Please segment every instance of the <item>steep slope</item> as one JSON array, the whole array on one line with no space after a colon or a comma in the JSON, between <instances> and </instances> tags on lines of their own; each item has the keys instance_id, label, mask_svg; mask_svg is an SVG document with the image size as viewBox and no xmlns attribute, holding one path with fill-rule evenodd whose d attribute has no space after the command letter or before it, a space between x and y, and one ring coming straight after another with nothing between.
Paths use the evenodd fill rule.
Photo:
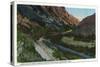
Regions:
<instances>
[{"instance_id":1,"label":"steep slope","mask_svg":"<svg viewBox=\"0 0 100 67\"><path fill-rule=\"evenodd\" d=\"M95 14L92 15L87 17L82 20L77 27L75 31L75 34L78 35L86 37L93 36L94 38L95 34Z\"/></svg>"},{"instance_id":2,"label":"steep slope","mask_svg":"<svg viewBox=\"0 0 100 67\"><path fill-rule=\"evenodd\" d=\"M47 6L48 7L43 7L46 12L47 12L54 17L56 17L54 18L60 20L58 21L62 21L66 24L68 24L77 25L79 22L79 20L73 16L68 13L65 9L64 7L60 7L54 6L53 7Z\"/></svg>"},{"instance_id":3,"label":"steep slope","mask_svg":"<svg viewBox=\"0 0 100 67\"><path fill-rule=\"evenodd\" d=\"M23 16L26 17L31 21L37 22L40 26L43 26L49 28L53 30L61 31L65 31L64 30L68 24L68 26L71 25L77 25L79 23L78 19L77 19L71 15L69 14L68 13L65 9L64 7L58 7L52 6L54 7L50 6L39 6L25 5L18 5L17 10L18 8L18 13Z\"/></svg>"},{"instance_id":4,"label":"steep slope","mask_svg":"<svg viewBox=\"0 0 100 67\"><path fill-rule=\"evenodd\" d=\"M74 59L85 58L79 56L81 51L82 52L84 53L87 52L87 48L81 46L81 48L76 46L72 46L71 47L71 43L73 45L79 43L78 45L82 45L79 42L81 41L74 42L73 40L74 40L74 35L72 35L72 37L73 39L70 39L71 37L67 38L72 31L75 33L72 34L80 34L81 30L86 31L83 29L85 25L84 25L85 23L86 22L88 23L88 21L81 22L83 23L79 23L79 20L71 15L66 11L64 7L48 6L43 6L33 5L35 6L29 5L17 5L17 58L18 62L31 62L38 61L55 60L59 60ZM72 30L77 26L76 30L74 31ZM84 26L81 28L81 27L83 24ZM85 55L85 54L80 55L83 56ZM80 42L83 43L84 46L84 43L85 42ZM87 42L85 43L86 45L87 43ZM66 42L68 43L63 43ZM76 51L78 50L79 52ZM82 47L82 51L81 49ZM74 49L72 50L70 49ZM91 51L90 53L92 53ZM89 28L90 30L90 27ZM75 52L74 50L75 49ZM76 54L78 55L75 55Z\"/></svg>"}]
</instances>

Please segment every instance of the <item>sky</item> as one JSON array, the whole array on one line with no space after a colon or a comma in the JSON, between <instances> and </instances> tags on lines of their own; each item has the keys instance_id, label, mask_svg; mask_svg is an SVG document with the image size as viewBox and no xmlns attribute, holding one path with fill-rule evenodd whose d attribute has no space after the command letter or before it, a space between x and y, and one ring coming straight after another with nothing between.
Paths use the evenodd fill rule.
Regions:
<instances>
[{"instance_id":1,"label":"sky","mask_svg":"<svg viewBox=\"0 0 100 67\"><path fill-rule=\"evenodd\" d=\"M95 13L95 9L82 8L67 8L65 9L69 12L68 13L78 18L80 21L84 18Z\"/></svg>"}]
</instances>

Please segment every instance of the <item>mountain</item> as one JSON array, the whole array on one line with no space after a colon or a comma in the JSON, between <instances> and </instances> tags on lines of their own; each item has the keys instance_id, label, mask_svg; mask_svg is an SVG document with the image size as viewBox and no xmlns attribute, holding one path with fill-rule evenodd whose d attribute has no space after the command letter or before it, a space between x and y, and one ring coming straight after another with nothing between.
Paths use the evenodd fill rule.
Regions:
<instances>
[{"instance_id":1,"label":"mountain","mask_svg":"<svg viewBox=\"0 0 100 67\"><path fill-rule=\"evenodd\" d=\"M50 6L28 5L22 5L18 4L17 7L17 61L20 62L31 62L42 61L46 61L50 60L51 61L56 60L60 60L77 59L83 59L89 57L91 57L87 55L92 54L94 57L95 53L95 47L93 50L89 48L86 48L88 44L92 44L89 42L84 42L80 41L83 37L91 34L91 30L92 30L92 34L94 34L95 28L94 30L95 24L94 14L93 16L89 16L83 19L81 22L76 18L70 14L65 10L65 7ZM74 35L78 35L76 36L82 35L81 39L80 37L79 40L79 41L74 40ZM93 40L92 46L93 44L95 45ZM86 43L86 47L82 47L85 46ZM83 34L84 32L85 34L85 35Z\"/></svg>"},{"instance_id":2,"label":"mountain","mask_svg":"<svg viewBox=\"0 0 100 67\"><path fill-rule=\"evenodd\" d=\"M23 19L27 18L29 22L30 20L32 23L24 23L25 26L29 27L30 24L35 24L32 22L36 22L34 23L37 24L41 26L46 27L52 30L60 31L64 31L67 26L72 25L77 25L79 22L79 20L73 16L68 13L65 9L64 7L49 6L37 6L33 5L35 6L29 5L19 5L17 6L18 14L21 16L26 18Z\"/></svg>"},{"instance_id":3,"label":"mountain","mask_svg":"<svg viewBox=\"0 0 100 67\"><path fill-rule=\"evenodd\" d=\"M47 12L54 17L60 21L62 21L66 24L68 24L77 25L79 22L79 20L73 16L68 13L65 9L64 7L60 7L54 6L53 7L47 6L48 7L43 7L46 12Z\"/></svg>"},{"instance_id":4,"label":"mountain","mask_svg":"<svg viewBox=\"0 0 100 67\"><path fill-rule=\"evenodd\" d=\"M81 21L77 27L75 31L75 34L79 36L79 35L84 37L95 36L95 21L96 23L95 18L95 14L94 14L90 16L88 16Z\"/></svg>"},{"instance_id":5,"label":"mountain","mask_svg":"<svg viewBox=\"0 0 100 67\"><path fill-rule=\"evenodd\" d=\"M56 53L55 51L55 59L53 54L52 56L53 53L54 55L54 47L57 51L57 48L55 48L53 42L57 42L57 43L61 41L59 41L62 37L58 34L61 32L63 32L70 28L70 24L71 26L76 25L79 23L78 19L77 19L71 15L67 13L67 10L66 12L64 7L47 6L41 6L35 5L37 6L33 5L35 6L29 5L17 5L17 58L18 56L17 61L20 62L27 62L40 61L51 60L55 60L56 58L56 56L57 52ZM51 46L53 48L51 48L47 46ZM62 53L61 56L63 56ZM45 50L44 48L45 46ZM41 50L39 50L40 48ZM42 51L42 54L41 52ZM62 58L63 60L63 57Z\"/></svg>"}]
</instances>

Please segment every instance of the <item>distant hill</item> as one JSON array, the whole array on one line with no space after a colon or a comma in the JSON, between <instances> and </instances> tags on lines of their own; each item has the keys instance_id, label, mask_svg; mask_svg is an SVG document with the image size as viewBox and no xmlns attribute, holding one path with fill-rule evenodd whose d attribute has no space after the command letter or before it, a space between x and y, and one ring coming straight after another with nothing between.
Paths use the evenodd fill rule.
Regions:
<instances>
[{"instance_id":1,"label":"distant hill","mask_svg":"<svg viewBox=\"0 0 100 67\"><path fill-rule=\"evenodd\" d=\"M74 32L78 37L79 35L84 37L95 36L95 21L96 23L95 18L95 14L94 14L90 16L88 16L81 21Z\"/></svg>"}]
</instances>

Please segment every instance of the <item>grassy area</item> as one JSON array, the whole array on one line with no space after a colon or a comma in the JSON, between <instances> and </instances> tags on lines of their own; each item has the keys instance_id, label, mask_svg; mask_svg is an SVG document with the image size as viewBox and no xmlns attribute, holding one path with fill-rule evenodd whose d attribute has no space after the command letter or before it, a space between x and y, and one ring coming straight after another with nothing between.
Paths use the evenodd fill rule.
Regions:
<instances>
[{"instance_id":1,"label":"grassy area","mask_svg":"<svg viewBox=\"0 0 100 67\"><path fill-rule=\"evenodd\" d=\"M54 49L53 56L60 60L72 60L77 59L81 59L81 57L80 57L68 52L63 52L57 49Z\"/></svg>"},{"instance_id":2,"label":"grassy area","mask_svg":"<svg viewBox=\"0 0 100 67\"><path fill-rule=\"evenodd\" d=\"M60 60L64 60L67 59L62 52L56 49L54 49L53 56Z\"/></svg>"},{"instance_id":3,"label":"grassy area","mask_svg":"<svg viewBox=\"0 0 100 67\"><path fill-rule=\"evenodd\" d=\"M63 42L69 44L73 46L77 46L86 47L90 48L95 46L95 42L87 42L75 40L74 41L74 37L63 37L62 40Z\"/></svg>"},{"instance_id":4,"label":"grassy area","mask_svg":"<svg viewBox=\"0 0 100 67\"><path fill-rule=\"evenodd\" d=\"M94 58L95 56L95 42L87 42L75 40L74 39L73 37L66 37L68 36L62 38L63 47L64 46L68 48L70 48L74 50L85 54L90 56Z\"/></svg>"},{"instance_id":5,"label":"grassy area","mask_svg":"<svg viewBox=\"0 0 100 67\"><path fill-rule=\"evenodd\" d=\"M41 56L37 53L33 45L34 45L33 40L31 38L30 39L28 35L18 30L17 33L17 61L20 62L28 62L41 61L43 60Z\"/></svg>"}]
</instances>

